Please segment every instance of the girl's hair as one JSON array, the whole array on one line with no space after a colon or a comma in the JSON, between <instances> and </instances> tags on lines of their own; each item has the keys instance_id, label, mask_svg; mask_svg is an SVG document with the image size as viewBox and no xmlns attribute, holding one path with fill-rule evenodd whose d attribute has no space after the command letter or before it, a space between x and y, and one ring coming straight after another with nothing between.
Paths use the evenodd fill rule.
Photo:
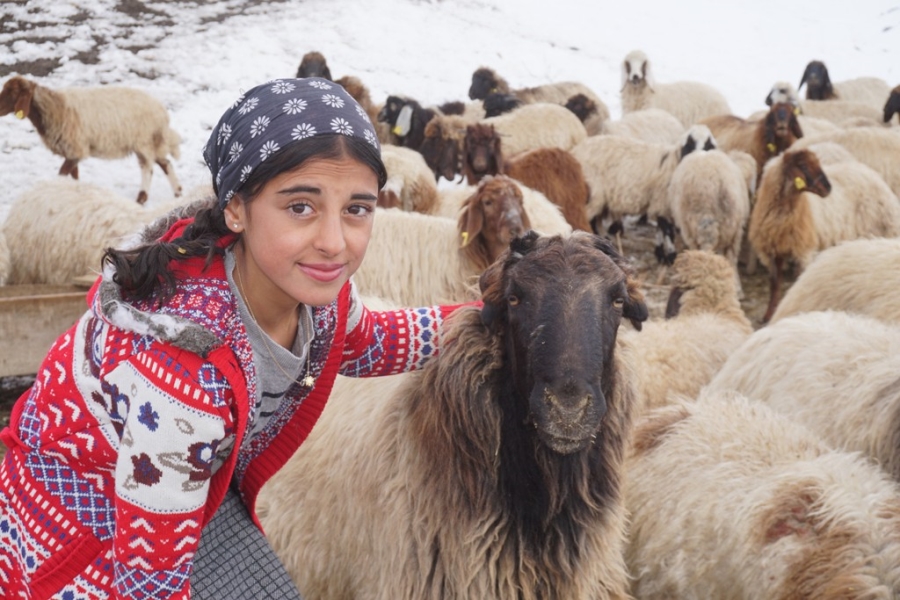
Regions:
<instances>
[{"instance_id":1,"label":"girl's hair","mask_svg":"<svg viewBox=\"0 0 900 600\"><path fill-rule=\"evenodd\" d=\"M171 262L205 255L207 268L216 255L224 254L225 246L221 242L223 237L233 234L226 225L224 211L215 200L211 200L211 205L196 212L193 223L186 228L180 237L168 242L155 240L127 250L107 248L103 256L102 265L110 264L114 269L113 281L121 287L125 296L132 300L144 300L155 296L160 305L175 292L175 278L170 267ZM347 156L369 167L377 174L379 190L385 185L387 174L378 150L362 138L336 134L324 134L297 141L283 148L256 167L237 193L245 203L251 202L270 180L282 173L295 169L310 159L338 159Z\"/></svg>"}]
</instances>

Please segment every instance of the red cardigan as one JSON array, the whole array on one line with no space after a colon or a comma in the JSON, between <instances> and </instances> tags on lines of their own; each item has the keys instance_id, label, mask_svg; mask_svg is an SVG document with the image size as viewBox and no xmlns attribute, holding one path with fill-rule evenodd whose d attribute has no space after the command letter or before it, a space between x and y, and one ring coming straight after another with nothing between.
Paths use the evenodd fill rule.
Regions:
<instances>
[{"instance_id":1,"label":"red cardigan","mask_svg":"<svg viewBox=\"0 0 900 600\"><path fill-rule=\"evenodd\" d=\"M322 412L338 373L355 376L384 375L417 369L437 350L441 322L456 306L377 312L365 310L352 332L346 332L352 284L348 282L331 305L313 308L315 338L310 349L315 385L310 391L296 384L263 430L247 447L242 447L244 433L256 410L256 374L250 345L220 257L207 269L200 257L172 264L178 280L174 296L160 306L148 301L127 303L106 271L88 294L90 310L54 344L40 368L35 383L15 405L9 426L0 435L9 450L0 468L0 597L48 598L65 590L95 598L189 598L192 563L203 526L212 518L233 478L252 514L258 492L306 438ZM190 220L177 222L165 237L176 238Z\"/></svg>"}]
</instances>

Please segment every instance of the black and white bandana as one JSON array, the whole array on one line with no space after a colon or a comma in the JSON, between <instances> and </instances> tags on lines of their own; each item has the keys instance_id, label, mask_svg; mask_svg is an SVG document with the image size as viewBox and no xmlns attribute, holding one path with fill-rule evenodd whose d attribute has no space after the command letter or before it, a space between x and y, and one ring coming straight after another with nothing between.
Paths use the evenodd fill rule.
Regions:
<instances>
[{"instance_id":1,"label":"black and white bandana","mask_svg":"<svg viewBox=\"0 0 900 600\"><path fill-rule=\"evenodd\" d=\"M337 133L364 139L380 152L380 146L373 126L365 111L340 85L322 78L311 77L300 79L277 79L257 86L241 95L223 115L212 132L203 152L204 159L215 179L219 206L223 208L257 166L270 156L293 142L314 136Z\"/></svg>"}]
</instances>

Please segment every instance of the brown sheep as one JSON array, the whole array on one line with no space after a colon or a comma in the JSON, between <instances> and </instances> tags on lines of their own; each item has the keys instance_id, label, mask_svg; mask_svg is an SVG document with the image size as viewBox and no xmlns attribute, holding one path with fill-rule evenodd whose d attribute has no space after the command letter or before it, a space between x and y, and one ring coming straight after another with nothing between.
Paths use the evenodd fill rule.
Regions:
<instances>
[{"instance_id":1,"label":"brown sheep","mask_svg":"<svg viewBox=\"0 0 900 600\"><path fill-rule=\"evenodd\" d=\"M509 177L501 175L494 177L484 177L475 192L463 203L458 221L461 243L460 251L477 270L483 271L507 248L511 240L521 235L532 227L523 204L523 194L518 185Z\"/></svg>"},{"instance_id":2,"label":"brown sheep","mask_svg":"<svg viewBox=\"0 0 900 600\"><path fill-rule=\"evenodd\" d=\"M319 77L333 81L333 79L325 57L323 54L317 51L310 51L303 56L296 74L296 78Z\"/></svg>"},{"instance_id":3,"label":"brown sheep","mask_svg":"<svg viewBox=\"0 0 900 600\"><path fill-rule=\"evenodd\" d=\"M419 149L427 164L434 172L436 180L442 176L449 181L454 181L460 172L460 158L462 146L462 141L465 135L467 123L459 116L450 117L446 116L440 119L431 119L424 128L424 138Z\"/></svg>"},{"instance_id":4,"label":"brown sheep","mask_svg":"<svg viewBox=\"0 0 900 600\"><path fill-rule=\"evenodd\" d=\"M119 86L100 86L54 90L20 76L15 76L6 81L0 93L0 117L13 112L20 119L29 118L48 150L65 158L58 174L78 179L78 162L88 157L116 159L136 154L143 178L136 202L143 204L148 198L154 163L166 174L175 196L181 196L182 188L169 157L178 158L181 138L169 125L169 116L165 107L157 100L141 90Z\"/></svg>"},{"instance_id":5,"label":"brown sheep","mask_svg":"<svg viewBox=\"0 0 900 600\"><path fill-rule=\"evenodd\" d=\"M775 103L770 108L765 117L759 120L750 120L731 115L721 115L705 118L699 122L707 125L718 143L718 147L723 151L740 150L749 153L757 162L757 182L761 176L764 165L771 158L788 149L795 140L804 136L793 106L788 103Z\"/></svg>"},{"instance_id":6,"label":"brown sheep","mask_svg":"<svg viewBox=\"0 0 900 600\"><path fill-rule=\"evenodd\" d=\"M570 152L557 148L537 148L506 159L503 155L501 138L490 125L477 124L469 126L464 142L465 151L462 170L469 184L473 185L486 175L504 174L543 194L561 209L566 220L575 230L592 231L586 209L590 191L581 165Z\"/></svg>"},{"instance_id":7,"label":"brown sheep","mask_svg":"<svg viewBox=\"0 0 900 600\"><path fill-rule=\"evenodd\" d=\"M305 598L339 598L547 600L624 600L630 597L623 555L626 519L621 492L624 482L621 468L629 438L633 394L630 369L619 358L615 343L622 319L638 325L647 318L647 309L624 260L607 241L587 233L542 238L533 232L516 240L479 280L484 307L463 307L446 322L439 354L418 373L361 380L341 379L309 440L261 491L258 511L267 536Z\"/></svg>"}]
</instances>

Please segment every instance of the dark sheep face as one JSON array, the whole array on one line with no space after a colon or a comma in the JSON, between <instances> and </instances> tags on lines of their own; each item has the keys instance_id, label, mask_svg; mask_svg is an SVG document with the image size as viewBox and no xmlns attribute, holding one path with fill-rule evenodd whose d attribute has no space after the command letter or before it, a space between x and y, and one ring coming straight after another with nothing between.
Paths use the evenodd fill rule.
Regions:
<instances>
[{"instance_id":1,"label":"dark sheep face","mask_svg":"<svg viewBox=\"0 0 900 600\"><path fill-rule=\"evenodd\" d=\"M817 157L812 151L804 149L784 153L783 159L784 179L798 190L812 193L824 198L830 194L831 185Z\"/></svg>"},{"instance_id":2,"label":"dark sheep face","mask_svg":"<svg viewBox=\"0 0 900 600\"><path fill-rule=\"evenodd\" d=\"M471 100L484 100L497 86L497 82L493 72L489 69L485 68L479 68L473 73L468 95Z\"/></svg>"},{"instance_id":3,"label":"dark sheep face","mask_svg":"<svg viewBox=\"0 0 900 600\"><path fill-rule=\"evenodd\" d=\"M456 140L445 136L439 128L426 127L425 136L419 150L428 166L434 172L436 180L442 176L449 181L454 181L459 173L459 145Z\"/></svg>"},{"instance_id":4,"label":"dark sheep face","mask_svg":"<svg viewBox=\"0 0 900 600\"><path fill-rule=\"evenodd\" d=\"M386 100L384 105L377 115L377 120L388 124L393 127L398 119L400 112L407 102L401 98L396 96L389 96Z\"/></svg>"},{"instance_id":5,"label":"dark sheep face","mask_svg":"<svg viewBox=\"0 0 900 600\"><path fill-rule=\"evenodd\" d=\"M809 62L805 69L798 89L806 84L807 88L806 93L806 98L813 100L824 100L833 97L833 90L828 71L824 63L818 60Z\"/></svg>"},{"instance_id":6,"label":"dark sheep face","mask_svg":"<svg viewBox=\"0 0 900 600\"><path fill-rule=\"evenodd\" d=\"M615 373L614 360L617 331L623 317L638 323L647 319L647 311L636 285L624 271L624 261L608 241L588 233L578 232L567 237L541 237L533 231L511 243L507 252L481 276L484 303L483 321L502 332L515 386L521 401L527 402L527 414L535 429L537 438L545 447L558 454L572 454L590 447L612 402Z\"/></svg>"},{"instance_id":7,"label":"dark sheep face","mask_svg":"<svg viewBox=\"0 0 900 600\"><path fill-rule=\"evenodd\" d=\"M297 78L316 77L321 77L333 81L331 73L324 56L320 53L312 50L304 55L299 66L296 74Z\"/></svg>"},{"instance_id":8,"label":"dark sheep face","mask_svg":"<svg viewBox=\"0 0 900 600\"><path fill-rule=\"evenodd\" d=\"M900 86L893 89L884 107L884 122L889 124L894 114L900 114Z\"/></svg>"},{"instance_id":9,"label":"dark sheep face","mask_svg":"<svg viewBox=\"0 0 900 600\"><path fill-rule=\"evenodd\" d=\"M765 119L765 140L769 146L768 151L773 154L780 152L787 148L798 138L804 137L792 104L786 103L776 103L770 109Z\"/></svg>"},{"instance_id":10,"label":"dark sheep face","mask_svg":"<svg viewBox=\"0 0 900 600\"><path fill-rule=\"evenodd\" d=\"M492 126L486 126L482 124L468 126L463 143L463 166L470 184L474 184L486 175L495 175L501 171L502 160L501 139Z\"/></svg>"}]
</instances>

